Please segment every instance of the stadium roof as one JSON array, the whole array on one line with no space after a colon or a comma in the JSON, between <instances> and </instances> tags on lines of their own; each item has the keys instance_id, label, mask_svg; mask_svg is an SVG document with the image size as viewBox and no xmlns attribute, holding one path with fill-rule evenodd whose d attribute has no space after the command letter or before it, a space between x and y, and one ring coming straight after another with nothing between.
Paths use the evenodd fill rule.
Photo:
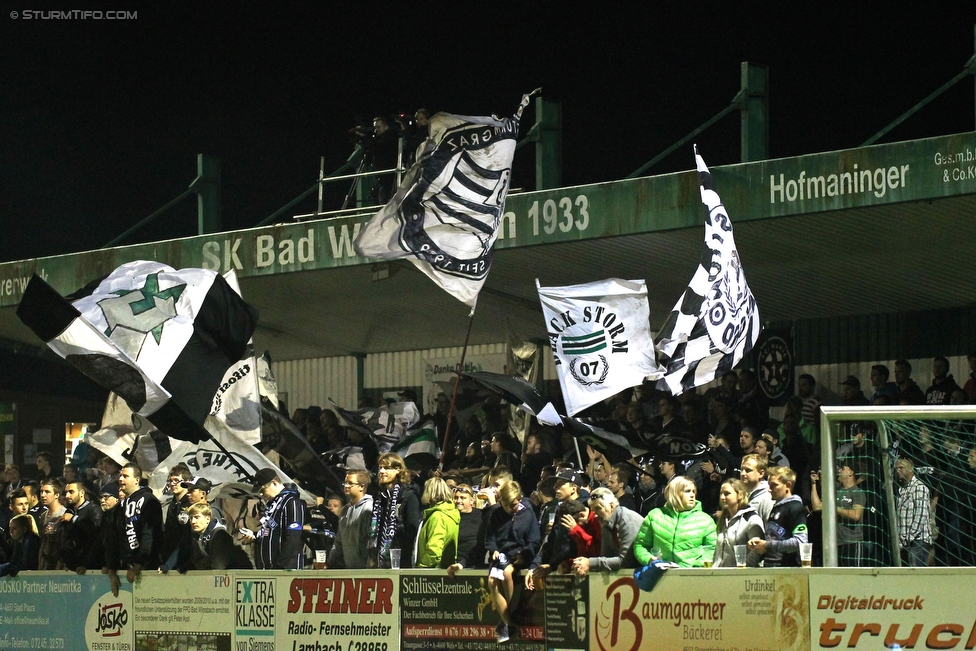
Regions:
<instances>
[{"instance_id":1,"label":"stadium roof","mask_svg":"<svg viewBox=\"0 0 976 651\"><path fill-rule=\"evenodd\" d=\"M764 322L786 322L830 316L894 313L969 306L976 297L972 268L976 238L976 132L712 168L715 185L733 222L737 247ZM468 326L468 310L404 261L379 266L354 255L350 240L366 218L349 217L274 226L0 264L0 339L36 346L41 344L14 314L23 288L32 273L42 274L65 295L129 260L152 259L177 267L236 268L244 297L262 312L254 344L278 360L461 346ZM535 285L566 285L614 277L648 280L652 329L661 325L694 272L701 253L703 213L695 171L510 195L492 268L479 300L471 332L471 344L505 341L507 324L522 337L546 337Z\"/></svg>"}]
</instances>

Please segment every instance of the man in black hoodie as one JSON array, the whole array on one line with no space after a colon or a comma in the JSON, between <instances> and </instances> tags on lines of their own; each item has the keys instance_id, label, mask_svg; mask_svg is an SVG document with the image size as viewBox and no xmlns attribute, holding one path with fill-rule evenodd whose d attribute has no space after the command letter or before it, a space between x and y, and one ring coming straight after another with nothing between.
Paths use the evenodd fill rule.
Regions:
<instances>
[{"instance_id":1,"label":"man in black hoodie","mask_svg":"<svg viewBox=\"0 0 976 651\"><path fill-rule=\"evenodd\" d=\"M116 574L118 569L126 569L126 579L131 583L146 569L157 569L160 562L163 524L161 504L148 486L141 486L142 472L137 464L131 463L124 465L119 476L120 491L124 497L118 504L119 514L115 535L107 541L106 556L106 568L113 585L113 592L117 592L118 578Z\"/></svg>"},{"instance_id":2,"label":"man in black hoodie","mask_svg":"<svg viewBox=\"0 0 976 651\"><path fill-rule=\"evenodd\" d=\"M933 359L933 380L931 385L926 392L926 404L933 405L946 405L950 404L952 393L960 388L949 371L950 366L948 360L944 357L939 356Z\"/></svg>"}]
</instances>

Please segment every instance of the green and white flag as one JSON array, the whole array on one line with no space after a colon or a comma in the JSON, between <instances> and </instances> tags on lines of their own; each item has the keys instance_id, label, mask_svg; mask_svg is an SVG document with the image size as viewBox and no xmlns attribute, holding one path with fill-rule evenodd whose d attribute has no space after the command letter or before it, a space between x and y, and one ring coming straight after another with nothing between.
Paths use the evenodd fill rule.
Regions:
<instances>
[{"instance_id":1,"label":"green and white flag","mask_svg":"<svg viewBox=\"0 0 976 651\"><path fill-rule=\"evenodd\" d=\"M415 429L411 430L407 435L391 448L391 452L398 454L405 459L413 455L424 454L432 455L435 459L439 458L440 454L435 423L431 420L427 420Z\"/></svg>"},{"instance_id":2,"label":"green and white flag","mask_svg":"<svg viewBox=\"0 0 976 651\"><path fill-rule=\"evenodd\" d=\"M645 377L658 378L663 373L655 360L653 343L649 327L649 310L646 285L643 280L608 279L591 283L559 287L542 287L537 280L537 287L546 321L548 334L567 412L571 416L627 388L641 384Z\"/></svg>"}]
</instances>

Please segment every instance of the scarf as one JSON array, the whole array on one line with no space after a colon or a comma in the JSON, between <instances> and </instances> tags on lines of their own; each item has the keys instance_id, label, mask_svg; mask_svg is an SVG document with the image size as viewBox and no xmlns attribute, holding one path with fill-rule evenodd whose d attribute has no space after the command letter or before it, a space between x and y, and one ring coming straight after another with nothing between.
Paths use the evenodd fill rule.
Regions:
<instances>
[{"instance_id":1,"label":"scarf","mask_svg":"<svg viewBox=\"0 0 976 651\"><path fill-rule=\"evenodd\" d=\"M389 550L397 534L398 514L400 504L401 484L394 484L393 488L383 491L379 496L379 504L374 503L369 547L370 555L376 562L376 567L390 567Z\"/></svg>"}]
</instances>

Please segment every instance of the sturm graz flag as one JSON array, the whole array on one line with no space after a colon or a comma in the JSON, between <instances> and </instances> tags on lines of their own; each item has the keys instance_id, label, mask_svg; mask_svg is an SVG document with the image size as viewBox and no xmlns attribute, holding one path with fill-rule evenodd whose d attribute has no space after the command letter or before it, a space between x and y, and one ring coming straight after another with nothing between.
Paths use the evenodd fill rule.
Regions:
<instances>
[{"instance_id":1,"label":"sturm graz flag","mask_svg":"<svg viewBox=\"0 0 976 651\"><path fill-rule=\"evenodd\" d=\"M524 96L517 112L512 118L462 116L444 113L436 113L430 120L430 135L418 160L408 172L393 198L370 221L355 240L356 253L372 259L408 258L424 273L447 292L473 308L490 268L492 252L510 183L512 165L521 115L530 98L530 94Z\"/></svg>"},{"instance_id":2,"label":"sturm graz flag","mask_svg":"<svg viewBox=\"0 0 976 651\"><path fill-rule=\"evenodd\" d=\"M712 178L696 147L695 154L699 176L702 201L707 210L702 256L697 271L656 338L655 347L665 357L666 375L658 381L658 388L676 395L709 382L730 370L753 348L762 329L756 301L748 285L734 241L731 221L713 187Z\"/></svg>"},{"instance_id":3,"label":"sturm graz flag","mask_svg":"<svg viewBox=\"0 0 976 651\"><path fill-rule=\"evenodd\" d=\"M149 419L158 430L173 438L197 442L210 437L202 426L212 407L216 391L227 369L244 355L258 316L217 272L200 269L177 270L155 261L128 262L65 299L37 275L33 276L16 313L53 351L104 387L122 397L133 412Z\"/></svg>"}]
</instances>

